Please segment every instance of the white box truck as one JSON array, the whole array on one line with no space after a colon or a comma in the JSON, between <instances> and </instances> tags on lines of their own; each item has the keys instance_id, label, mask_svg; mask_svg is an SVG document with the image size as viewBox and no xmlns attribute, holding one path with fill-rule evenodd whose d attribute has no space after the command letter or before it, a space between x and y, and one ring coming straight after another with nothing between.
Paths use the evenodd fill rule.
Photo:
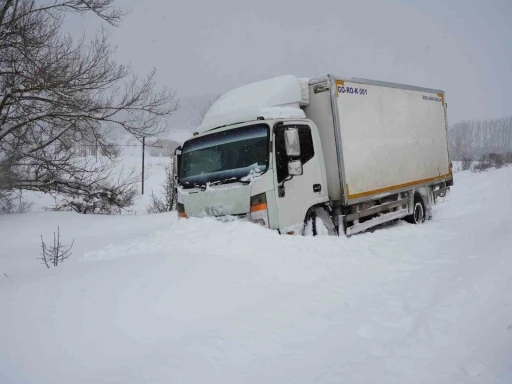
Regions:
<instances>
[{"instance_id":1,"label":"white box truck","mask_svg":"<svg viewBox=\"0 0 512 384\"><path fill-rule=\"evenodd\" d=\"M390 221L405 219L413 223L420 223L431 218L431 208L438 196L446 194L453 182L448 146L446 105L444 91L364 79L344 78L331 75L307 80L289 75L251 84L231 91L219 98L210 108L197 132L178 149L174 160L178 193L178 214L180 218L210 216L223 220L235 219L251 221L284 234L313 234L322 233L351 235Z\"/></svg>"}]
</instances>

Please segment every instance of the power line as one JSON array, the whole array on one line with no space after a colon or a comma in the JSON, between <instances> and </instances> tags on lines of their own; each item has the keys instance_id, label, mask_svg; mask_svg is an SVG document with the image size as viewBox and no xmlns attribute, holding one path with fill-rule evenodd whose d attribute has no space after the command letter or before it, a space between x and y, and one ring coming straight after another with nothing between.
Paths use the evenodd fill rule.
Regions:
<instances>
[{"instance_id":1,"label":"power line","mask_svg":"<svg viewBox=\"0 0 512 384\"><path fill-rule=\"evenodd\" d=\"M107 144L106 147L112 146L125 147L142 147L142 144L138 145L136 144L132 145L122 144ZM150 145L145 145L145 147L152 148L170 149L174 149L177 147L169 147ZM99 145L91 144L77 144L78 146L87 147L100 147Z\"/></svg>"}]
</instances>

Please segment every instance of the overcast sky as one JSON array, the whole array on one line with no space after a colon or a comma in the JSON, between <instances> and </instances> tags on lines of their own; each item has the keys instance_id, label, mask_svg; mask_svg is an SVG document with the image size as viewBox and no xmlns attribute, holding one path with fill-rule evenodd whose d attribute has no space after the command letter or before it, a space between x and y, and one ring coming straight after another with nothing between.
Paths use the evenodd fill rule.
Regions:
<instances>
[{"instance_id":1,"label":"overcast sky","mask_svg":"<svg viewBox=\"0 0 512 384\"><path fill-rule=\"evenodd\" d=\"M363 77L442 89L446 91L450 124L466 119L512 115L512 2L508 0L407 0L332 0L299 1L295 0L260 0L247 2L242 0L177 1L161 0L119 0L120 4L132 10L120 28L113 30L112 40L118 47L118 60L131 62L136 72L143 74L157 67L159 81L177 90L179 96L220 93L246 83L284 74L312 77L332 73L348 77ZM85 21L76 27L95 28L95 24Z\"/></svg>"}]
</instances>

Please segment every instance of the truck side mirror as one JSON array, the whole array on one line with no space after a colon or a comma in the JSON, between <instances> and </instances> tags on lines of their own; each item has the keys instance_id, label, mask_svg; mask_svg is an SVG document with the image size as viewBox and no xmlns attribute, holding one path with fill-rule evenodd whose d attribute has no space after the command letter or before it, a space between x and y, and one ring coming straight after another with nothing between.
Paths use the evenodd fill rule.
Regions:
<instances>
[{"instance_id":1,"label":"truck side mirror","mask_svg":"<svg viewBox=\"0 0 512 384\"><path fill-rule=\"evenodd\" d=\"M301 153L300 148L300 144L298 130L297 128L288 128L284 133L286 153L287 157L298 157Z\"/></svg>"},{"instance_id":2,"label":"truck side mirror","mask_svg":"<svg viewBox=\"0 0 512 384\"><path fill-rule=\"evenodd\" d=\"M301 160L292 160L288 162L288 175L293 176L301 176L303 173L303 168Z\"/></svg>"},{"instance_id":3,"label":"truck side mirror","mask_svg":"<svg viewBox=\"0 0 512 384\"><path fill-rule=\"evenodd\" d=\"M179 171L181 163L181 153L178 153L178 151L181 152L182 148L181 146L180 146L176 148L175 151L173 162L173 172L174 180L177 184L179 177Z\"/></svg>"}]
</instances>

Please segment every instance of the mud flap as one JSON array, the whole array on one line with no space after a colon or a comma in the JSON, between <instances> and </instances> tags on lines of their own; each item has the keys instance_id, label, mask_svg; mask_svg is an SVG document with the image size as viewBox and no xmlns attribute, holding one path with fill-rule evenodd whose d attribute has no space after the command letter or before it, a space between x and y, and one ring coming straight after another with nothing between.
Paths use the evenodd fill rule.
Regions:
<instances>
[{"instance_id":1,"label":"mud flap","mask_svg":"<svg viewBox=\"0 0 512 384\"><path fill-rule=\"evenodd\" d=\"M444 187L446 188L439 188L438 190L434 190L433 193L434 201L434 205L441 204L449 200L449 196L452 190L448 187Z\"/></svg>"},{"instance_id":2,"label":"mud flap","mask_svg":"<svg viewBox=\"0 0 512 384\"><path fill-rule=\"evenodd\" d=\"M433 218L433 210L432 208L435 203L434 200L434 196L432 192L433 191L429 191L423 199L423 200L425 207L425 221L432 220Z\"/></svg>"}]
</instances>

